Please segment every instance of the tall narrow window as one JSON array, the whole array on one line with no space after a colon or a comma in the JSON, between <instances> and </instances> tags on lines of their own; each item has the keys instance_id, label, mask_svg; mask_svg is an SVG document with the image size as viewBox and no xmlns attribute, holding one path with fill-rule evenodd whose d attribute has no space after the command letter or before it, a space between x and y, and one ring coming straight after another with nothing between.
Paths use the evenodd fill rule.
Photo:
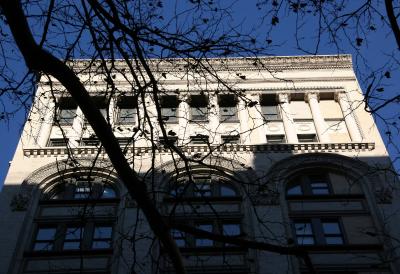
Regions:
<instances>
[{"instance_id":1,"label":"tall narrow window","mask_svg":"<svg viewBox=\"0 0 400 274\"><path fill-rule=\"evenodd\" d=\"M68 97L62 97L58 103L58 107L59 109L56 118L60 125L72 125L75 117L76 117L77 104L74 102L72 98Z\"/></svg>"},{"instance_id":2,"label":"tall narrow window","mask_svg":"<svg viewBox=\"0 0 400 274\"><path fill-rule=\"evenodd\" d=\"M204 95L191 95L190 98L191 119L193 121L207 121L208 119L208 98Z\"/></svg>"},{"instance_id":3,"label":"tall narrow window","mask_svg":"<svg viewBox=\"0 0 400 274\"><path fill-rule=\"evenodd\" d=\"M225 95L220 95L218 96L218 100L220 116L220 121L223 122L236 122L238 121L237 110L237 98L235 95L231 94L223 94Z\"/></svg>"},{"instance_id":4,"label":"tall narrow window","mask_svg":"<svg viewBox=\"0 0 400 274\"><path fill-rule=\"evenodd\" d=\"M136 123L137 109L138 105L137 104L137 99L136 97L128 96L123 96L125 97L120 97L117 103L118 111L117 124L132 124L132 125Z\"/></svg>"},{"instance_id":5,"label":"tall narrow window","mask_svg":"<svg viewBox=\"0 0 400 274\"><path fill-rule=\"evenodd\" d=\"M276 120L280 119L280 117L278 107L278 103L275 94L262 94L260 98L261 111L265 120Z\"/></svg>"},{"instance_id":6,"label":"tall narrow window","mask_svg":"<svg viewBox=\"0 0 400 274\"><path fill-rule=\"evenodd\" d=\"M340 245L344 243L342 232L338 220L322 220L322 229L325 241L327 245Z\"/></svg>"},{"instance_id":7,"label":"tall narrow window","mask_svg":"<svg viewBox=\"0 0 400 274\"><path fill-rule=\"evenodd\" d=\"M178 97L173 95L167 95L165 96L161 96L160 98L161 112L163 120L167 123L178 123L177 112L179 104Z\"/></svg>"},{"instance_id":8,"label":"tall narrow window","mask_svg":"<svg viewBox=\"0 0 400 274\"><path fill-rule=\"evenodd\" d=\"M313 229L312 224L310 221L296 221L294 224L295 233L298 246L299 245L313 245L315 242Z\"/></svg>"}]
</instances>

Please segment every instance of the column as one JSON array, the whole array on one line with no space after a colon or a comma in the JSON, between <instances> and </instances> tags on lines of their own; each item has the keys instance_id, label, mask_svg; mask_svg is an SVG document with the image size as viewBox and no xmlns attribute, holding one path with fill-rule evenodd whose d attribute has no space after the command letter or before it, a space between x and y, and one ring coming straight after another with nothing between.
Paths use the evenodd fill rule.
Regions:
<instances>
[{"instance_id":1,"label":"column","mask_svg":"<svg viewBox=\"0 0 400 274\"><path fill-rule=\"evenodd\" d=\"M311 111L314 123L318 137L319 141L323 143L328 143L331 141L330 140L327 127L319 105L319 94L314 92L311 92L306 94L306 101L308 101Z\"/></svg>"},{"instance_id":2,"label":"column","mask_svg":"<svg viewBox=\"0 0 400 274\"><path fill-rule=\"evenodd\" d=\"M335 98L338 102L341 108L344 118L347 127L352 141L355 142L361 142L363 138L356 122L354 114L354 110L352 109L346 94L345 92L339 92L335 94Z\"/></svg>"},{"instance_id":3,"label":"column","mask_svg":"<svg viewBox=\"0 0 400 274\"><path fill-rule=\"evenodd\" d=\"M220 122L219 107L218 100L218 96L213 94L210 94L209 98L210 98L209 106L211 106L208 111L209 126L208 127L209 132L207 133L210 137L210 140L214 140L218 138L216 138L217 132L217 128L219 128Z\"/></svg>"},{"instance_id":4,"label":"column","mask_svg":"<svg viewBox=\"0 0 400 274\"><path fill-rule=\"evenodd\" d=\"M188 103L187 104L188 96L181 96L180 94L179 98L179 102L180 101L178 106L177 113L178 118L179 130L178 136L179 138L178 142L182 145L182 140L185 140L190 133L188 127L188 125L190 117L190 107Z\"/></svg>"},{"instance_id":5,"label":"column","mask_svg":"<svg viewBox=\"0 0 400 274\"><path fill-rule=\"evenodd\" d=\"M76 114L76 116L73 122L72 126L72 130L70 135L69 144L72 147L78 147L82 136L82 132L84 121L84 115L82 111L79 107L77 107Z\"/></svg>"},{"instance_id":6,"label":"column","mask_svg":"<svg viewBox=\"0 0 400 274\"><path fill-rule=\"evenodd\" d=\"M240 128L240 136L241 142L242 144L246 144L250 142L250 124L248 110L246 107L245 101L244 101L240 98L238 102L238 116Z\"/></svg>"},{"instance_id":7,"label":"column","mask_svg":"<svg viewBox=\"0 0 400 274\"><path fill-rule=\"evenodd\" d=\"M296 131L296 126L293 119L291 115L289 104L289 94L285 93L281 93L283 94L278 94L278 99L281 110L281 114L285 131L286 137L286 139L288 143L298 143L298 141Z\"/></svg>"},{"instance_id":8,"label":"column","mask_svg":"<svg viewBox=\"0 0 400 274\"><path fill-rule=\"evenodd\" d=\"M47 106L43 106L44 111L45 111L43 119L42 125L39 132L38 140L38 144L41 148L46 146L51 133L52 128L53 124L53 120L55 113L55 104L53 98L49 98Z\"/></svg>"}]
</instances>

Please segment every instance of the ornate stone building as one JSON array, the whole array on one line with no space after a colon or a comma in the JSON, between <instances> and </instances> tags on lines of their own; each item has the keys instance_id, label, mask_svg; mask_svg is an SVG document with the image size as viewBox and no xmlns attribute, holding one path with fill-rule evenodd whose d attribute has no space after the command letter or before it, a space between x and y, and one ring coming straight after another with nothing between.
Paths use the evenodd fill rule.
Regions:
<instances>
[{"instance_id":1,"label":"ornate stone building","mask_svg":"<svg viewBox=\"0 0 400 274\"><path fill-rule=\"evenodd\" d=\"M149 192L165 218L212 233L290 248L300 248L306 252L318 273L384 274L399 273L399 199L396 179L390 171L391 164L382 139L371 115L364 110L364 98L352 68L351 55L315 56L213 59L200 71L183 60L149 60L161 90L156 99L152 93L141 93L130 83L132 79L122 61L115 62L116 70L111 84L100 71L86 69L89 61L75 61L72 65L92 95L93 99L113 130L126 156L137 174L147 182ZM153 236L143 215L126 191L81 110L57 81L43 77L39 83L36 98L13 159L1 193L0 206L2 221L0 228L0 273L174 273L163 250ZM172 235L180 249L189 273L309 273L302 260L292 255L257 250L197 236L172 229ZM160 114L168 136L162 136L158 122ZM188 161L182 161L177 152L183 153ZM169 149L173 142L178 151Z\"/></svg>"}]
</instances>

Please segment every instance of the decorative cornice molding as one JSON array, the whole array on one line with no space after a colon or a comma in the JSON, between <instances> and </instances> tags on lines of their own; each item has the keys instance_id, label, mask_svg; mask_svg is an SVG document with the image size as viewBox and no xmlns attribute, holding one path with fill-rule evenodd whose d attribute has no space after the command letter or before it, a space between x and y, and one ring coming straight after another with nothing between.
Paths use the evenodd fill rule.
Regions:
<instances>
[{"instance_id":1,"label":"decorative cornice molding","mask_svg":"<svg viewBox=\"0 0 400 274\"><path fill-rule=\"evenodd\" d=\"M241 57L231 58L214 58L204 59L206 65L214 71L232 71L261 70L274 71L300 69L332 69L339 68L352 69L352 64L351 55L309 55L307 56L277 56L249 57L245 58ZM197 69L194 63L198 64L202 60L186 59L148 59L147 61L151 69L155 72L183 72ZM68 63L74 70L83 72L86 70L94 71L98 69L101 63L100 61L86 60L73 60ZM123 60L113 60L113 64L121 70L129 68Z\"/></svg>"},{"instance_id":2,"label":"decorative cornice molding","mask_svg":"<svg viewBox=\"0 0 400 274\"><path fill-rule=\"evenodd\" d=\"M197 146L189 146L179 147L186 155L191 156L202 157L202 153L209 153L210 149L214 152L257 153L262 152L280 153L293 152L297 153L306 152L308 153L313 152L349 151L370 151L375 149L375 143L301 143L297 144L273 144L251 145L243 145ZM68 151L67 148L31 148L29 149L24 149L24 155L27 157L34 157L59 156L68 155ZM85 157L98 154L98 148L94 147L84 147L80 148L70 148L69 153L76 157ZM126 147L127 155L140 156L140 155L152 153L152 147L134 147L136 148ZM169 149L159 147L156 151L161 154L170 153ZM100 154L106 155L103 150Z\"/></svg>"}]
</instances>

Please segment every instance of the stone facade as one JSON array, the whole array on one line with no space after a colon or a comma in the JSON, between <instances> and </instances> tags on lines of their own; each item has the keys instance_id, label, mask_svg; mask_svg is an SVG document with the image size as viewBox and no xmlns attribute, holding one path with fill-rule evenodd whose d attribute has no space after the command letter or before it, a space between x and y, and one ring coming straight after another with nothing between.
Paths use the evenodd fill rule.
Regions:
<instances>
[{"instance_id":1,"label":"stone facade","mask_svg":"<svg viewBox=\"0 0 400 274\"><path fill-rule=\"evenodd\" d=\"M322 273L398 273L399 199L397 180L390 172L391 164L385 147L372 116L364 110L362 93L352 68L351 55L313 56L215 59L208 61L209 69L225 83L201 73L192 73L184 60L149 60L161 88L159 113L149 92L141 98L130 96L129 75L116 74L113 81L117 88L112 96L107 97L107 82L103 76L87 70L79 75L95 100L109 98L98 105L107 119L135 171L147 181L155 201L164 215L204 230L282 246L301 246L307 251L315 268ZM130 198L82 113L57 81L43 78L39 83L35 102L13 158L0 198L0 208L4 222L0 227L0 273L130 273L133 268L138 273L172 273L170 266L135 202ZM307 273L307 269L297 257L224 244L173 231L173 235L181 249L189 273ZM185 163L166 146L171 141L191 162L188 175ZM169 138L165 141L157 124L159 114L163 117ZM89 65L85 60L69 63L77 72ZM120 71L128 70L121 60L114 63ZM154 137L148 138L151 129ZM145 107L148 118L144 118Z\"/></svg>"}]
</instances>

